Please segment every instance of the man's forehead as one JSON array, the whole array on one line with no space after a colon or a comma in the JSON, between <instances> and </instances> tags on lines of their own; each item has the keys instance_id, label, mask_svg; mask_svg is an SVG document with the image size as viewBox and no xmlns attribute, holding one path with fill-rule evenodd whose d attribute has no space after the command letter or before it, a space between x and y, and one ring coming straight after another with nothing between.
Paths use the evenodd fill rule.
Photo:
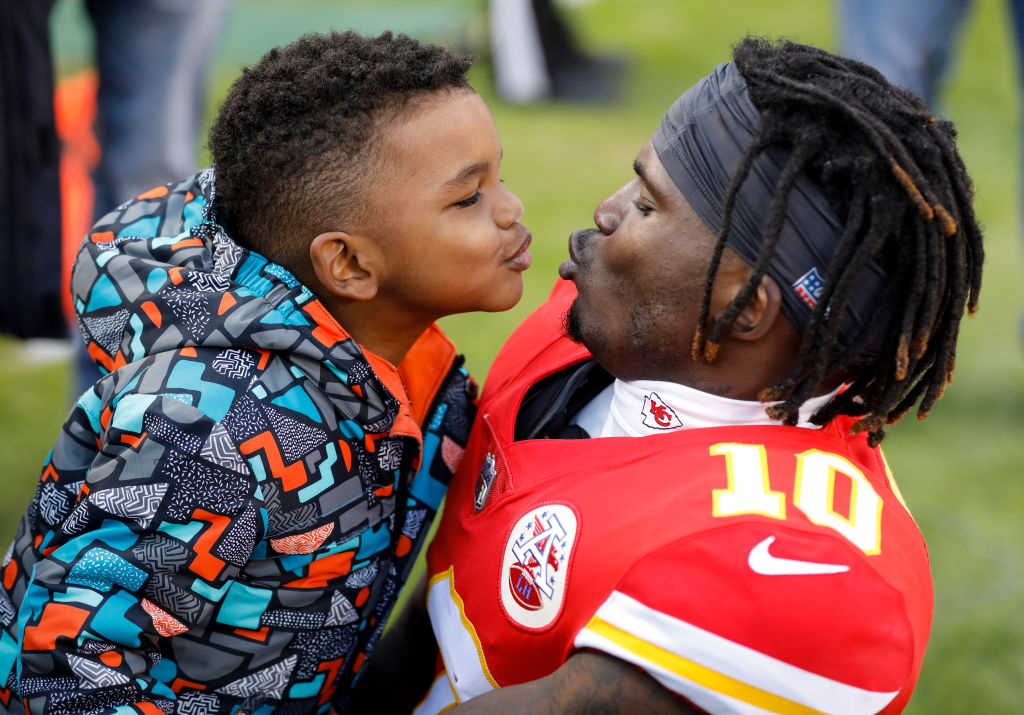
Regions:
<instances>
[{"instance_id":1,"label":"man's forehead","mask_svg":"<svg viewBox=\"0 0 1024 715\"><path fill-rule=\"evenodd\" d=\"M654 198L666 201L677 201L684 198L683 197L662 163L651 141L648 141L641 149L633 163L633 169L636 175L649 191L654 194Z\"/></svg>"}]
</instances>

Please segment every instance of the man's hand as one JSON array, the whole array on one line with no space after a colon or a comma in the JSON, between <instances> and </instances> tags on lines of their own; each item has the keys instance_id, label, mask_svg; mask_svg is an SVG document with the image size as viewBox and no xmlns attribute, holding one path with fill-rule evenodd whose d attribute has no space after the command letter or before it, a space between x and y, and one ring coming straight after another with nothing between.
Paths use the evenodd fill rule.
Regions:
<instances>
[{"instance_id":1,"label":"man's hand","mask_svg":"<svg viewBox=\"0 0 1024 715\"><path fill-rule=\"evenodd\" d=\"M590 714L613 715L617 713L639 714L694 715L701 712L666 689L645 672L617 658L598 652L582 651L573 655L555 672L539 680L499 689L479 696L452 710L460 715L476 713L514 713L518 715L569 714Z\"/></svg>"}]
</instances>

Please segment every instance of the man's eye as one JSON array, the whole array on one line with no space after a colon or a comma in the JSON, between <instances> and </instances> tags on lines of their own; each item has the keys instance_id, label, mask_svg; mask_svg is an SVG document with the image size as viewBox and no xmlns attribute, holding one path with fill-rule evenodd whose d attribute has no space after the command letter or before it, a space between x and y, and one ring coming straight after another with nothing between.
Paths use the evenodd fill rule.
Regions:
<instances>
[{"instance_id":1,"label":"man's eye","mask_svg":"<svg viewBox=\"0 0 1024 715\"><path fill-rule=\"evenodd\" d=\"M654 209L652 207L645 204L639 200L633 200L632 202L635 207L644 215L651 213Z\"/></svg>"},{"instance_id":2,"label":"man's eye","mask_svg":"<svg viewBox=\"0 0 1024 715\"><path fill-rule=\"evenodd\" d=\"M474 194L462 200L455 203L454 205L458 207L468 207L473 205L479 201L482 197L482 193L480 191L476 191Z\"/></svg>"}]
</instances>

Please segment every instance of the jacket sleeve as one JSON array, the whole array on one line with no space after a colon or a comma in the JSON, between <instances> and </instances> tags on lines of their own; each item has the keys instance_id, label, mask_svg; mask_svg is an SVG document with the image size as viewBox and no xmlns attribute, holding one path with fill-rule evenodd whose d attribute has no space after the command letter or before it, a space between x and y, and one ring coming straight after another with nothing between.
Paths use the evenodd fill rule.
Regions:
<instances>
[{"instance_id":1,"label":"jacket sleeve","mask_svg":"<svg viewBox=\"0 0 1024 715\"><path fill-rule=\"evenodd\" d=\"M14 671L16 687L31 712L157 712L154 704L173 700L174 664L160 656L167 639L188 638L219 627L230 628L227 605L240 585L236 578L266 528L259 488L223 426L196 407L174 396L127 394L106 402L90 389L72 412L45 468L37 496L24 521L4 575L20 584L10 591L18 607L16 627L8 631L16 640Z\"/></svg>"}]
</instances>

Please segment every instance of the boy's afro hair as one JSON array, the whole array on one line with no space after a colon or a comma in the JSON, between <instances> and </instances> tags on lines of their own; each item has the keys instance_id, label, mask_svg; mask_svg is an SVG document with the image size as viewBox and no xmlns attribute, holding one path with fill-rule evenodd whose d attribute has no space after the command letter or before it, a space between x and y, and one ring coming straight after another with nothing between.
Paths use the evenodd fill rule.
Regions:
<instances>
[{"instance_id":1,"label":"boy's afro hair","mask_svg":"<svg viewBox=\"0 0 1024 715\"><path fill-rule=\"evenodd\" d=\"M216 169L216 198L221 222L238 242L290 267L307 260L309 242L319 231L336 229L363 207L364 192L379 172L373 142L390 121L423 94L470 87L465 77L473 58L456 56L445 49L388 32L372 38L351 32L307 35L287 46L270 50L255 66L245 68L230 90L210 131L209 147Z\"/></svg>"}]
</instances>

